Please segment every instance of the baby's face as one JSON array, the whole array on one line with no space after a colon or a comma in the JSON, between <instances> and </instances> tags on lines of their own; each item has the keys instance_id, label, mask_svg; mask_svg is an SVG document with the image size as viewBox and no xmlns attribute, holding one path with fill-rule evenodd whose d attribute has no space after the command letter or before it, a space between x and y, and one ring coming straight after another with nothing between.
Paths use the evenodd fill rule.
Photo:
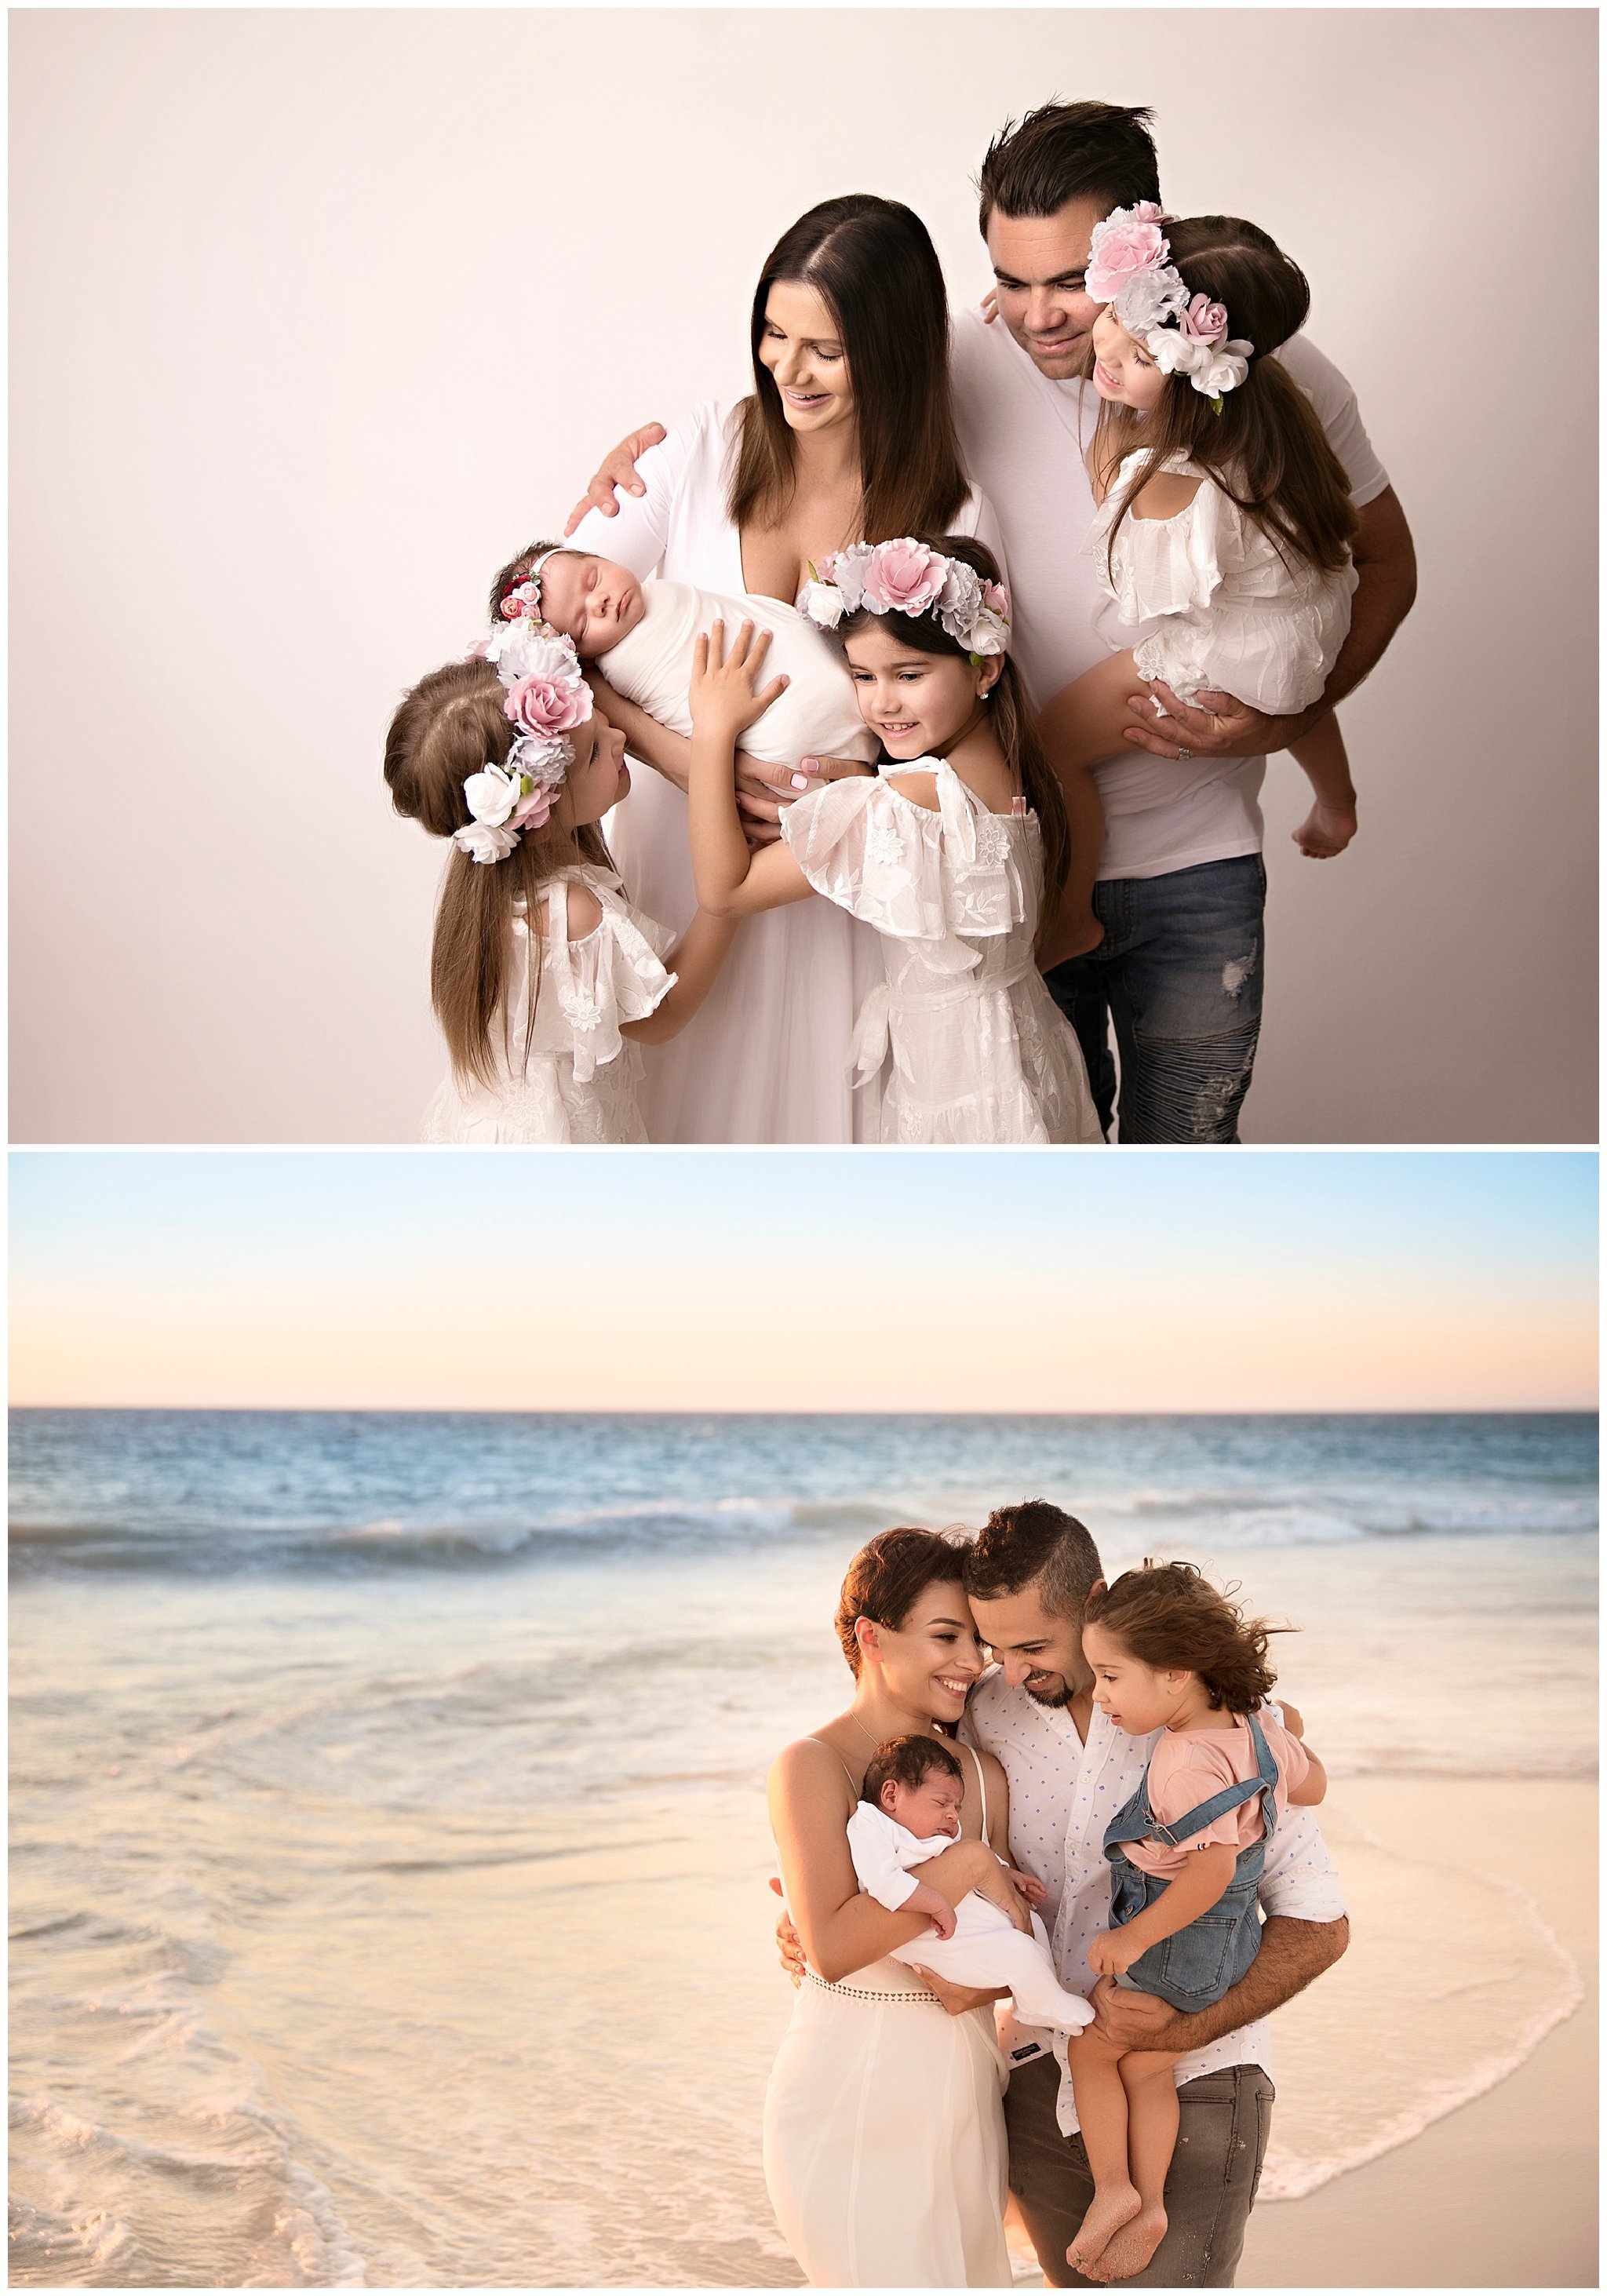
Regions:
<instances>
[{"instance_id":1,"label":"baby's face","mask_svg":"<svg viewBox=\"0 0 1607 2296\"><path fill-rule=\"evenodd\" d=\"M882 1808L893 1819L918 1839L925 1840L939 1835L958 1837L963 1790L962 1781L937 1768L930 1770L919 1787L911 1788L890 1778L881 1791Z\"/></svg>"},{"instance_id":2,"label":"baby's face","mask_svg":"<svg viewBox=\"0 0 1607 2296\"><path fill-rule=\"evenodd\" d=\"M539 611L544 620L574 640L580 659L593 660L614 647L640 620L645 606L642 587L636 578L621 566L589 554L563 552L548 558L539 574Z\"/></svg>"}]
</instances>

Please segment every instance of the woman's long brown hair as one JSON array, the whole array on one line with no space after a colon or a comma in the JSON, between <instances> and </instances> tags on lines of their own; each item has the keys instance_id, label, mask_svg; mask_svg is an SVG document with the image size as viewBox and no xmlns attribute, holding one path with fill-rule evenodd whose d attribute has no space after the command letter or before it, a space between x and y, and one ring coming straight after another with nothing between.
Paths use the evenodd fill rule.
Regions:
<instances>
[{"instance_id":1,"label":"woman's long brown hair","mask_svg":"<svg viewBox=\"0 0 1607 2296\"><path fill-rule=\"evenodd\" d=\"M783 236L763 266L752 304L750 334L755 390L742 405L740 434L728 490L728 512L734 526L773 525L785 513L795 483L795 447L775 379L759 357L770 287L779 282L808 285L826 302L840 339L854 398L862 488L858 533L847 538L877 541L946 529L969 492L954 423L948 366L948 310L941 268L926 228L908 207L871 195L844 195L812 209Z\"/></svg>"},{"instance_id":2,"label":"woman's long brown hair","mask_svg":"<svg viewBox=\"0 0 1607 2296\"><path fill-rule=\"evenodd\" d=\"M494 1031L499 1031L504 1059L513 1064L505 997L511 975L513 923L521 915L529 922L527 991L521 1066L528 1062L539 988L541 946L537 898L542 887L573 853L570 839L550 823L545 829L526 830L511 853L494 865L477 864L455 846L450 852L436 911L430 963L431 999L456 1071L490 1086L497 1078ZM504 688L492 663L476 659L447 665L428 675L405 696L393 716L385 743L384 771L396 810L445 840L470 822L463 783L488 763L504 764L515 735L504 709ZM600 829L589 825L574 832L573 842L587 859L612 867Z\"/></svg>"},{"instance_id":3,"label":"woman's long brown hair","mask_svg":"<svg viewBox=\"0 0 1607 2296\"><path fill-rule=\"evenodd\" d=\"M1109 548L1139 491L1174 454L1184 455L1211 476L1287 557L1291 552L1324 573L1341 570L1357 523L1347 478L1309 400L1274 354L1304 324L1310 305L1305 275L1263 230L1239 218L1208 217L1165 223L1169 254L1191 294L1203 293L1227 310L1230 334L1254 344L1245 382L1222 395L1219 414L1185 375L1171 376L1156 408L1146 415L1110 401L1103 402L1093 435L1091 462L1099 487L1108 488L1126 455L1141 450L1145 457L1122 495L1110 529Z\"/></svg>"},{"instance_id":4,"label":"woman's long brown hair","mask_svg":"<svg viewBox=\"0 0 1607 2296\"><path fill-rule=\"evenodd\" d=\"M1050 765L1019 672L1008 653L988 700L988 713L1000 747L1040 825L1045 880L1041 917L1052 918L1070 868L1070 836L1062 786ZM868 608L844 618L833 634L840 641L875 621L915 652L970 658L966 645L954 639L931 614L913 618L896 611L873 615ZM988 547L970 536L911 536L939 554L961 560L988 582L1001 582L997 562Z\"/></svg>"}]
</instances>

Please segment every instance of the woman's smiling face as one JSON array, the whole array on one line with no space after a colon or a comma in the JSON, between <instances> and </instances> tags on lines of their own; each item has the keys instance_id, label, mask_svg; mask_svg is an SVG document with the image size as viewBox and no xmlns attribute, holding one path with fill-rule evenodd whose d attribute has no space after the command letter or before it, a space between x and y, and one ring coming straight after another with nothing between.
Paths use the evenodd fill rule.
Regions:
<instances>
[{"instance_id":1,"label":"woman's smiling face","mask_svg":"<svg viewBox=\"0 0 1607 2296\"><path fill-rule=\"evenodd\" d=\"M982 1671L981 1652L969 1602L959 1582L937 1581L928 1585L917 1595L899 1626L877 1628L877 1649L886 1688L911 1709L943 1721L956 1721L963 1711L969 1689Z\"/></svg>"},{"instance_id":2,"label":"woman's smiling face","mask_svg":"<svg viewBox=\"0 0 1607 2296\"><path fill-rule=\"evenodd\" d=\"M776 383L785 420L795 432L815 435L853 422L854 401L846 354L838 324L823 297L814 289L798 282L777 281L768 290L758 356Z\"/></svg>"}]
</instances>

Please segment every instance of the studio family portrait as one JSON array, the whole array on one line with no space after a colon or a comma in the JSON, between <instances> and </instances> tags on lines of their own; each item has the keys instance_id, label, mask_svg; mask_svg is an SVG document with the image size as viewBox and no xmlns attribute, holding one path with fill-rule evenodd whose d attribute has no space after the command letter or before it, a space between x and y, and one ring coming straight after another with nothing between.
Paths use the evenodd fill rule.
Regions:
<instances>
[{"instance_id":1,"label":"studio family portrait","mask_svg":"<svg viewBox=\"0 0 1607 2296\"><path fill-rule=\"evenodd\" d=\"M1595 1138L1594 338L1595 17L1574 10L937 10L26 11L13 20L15 484L12 1136L25 1141L983 1145L1581 1142ZM80 677L86 616L121 775L139 788L111 881L61 867L58 697Z\"/></svg>"},{"instance_id":2,"label":"studio family portrait","mask_svg":"<svg viewBox=\"0 0 1607 2296\"><path fill-rule=\"evenodd\" d=\"M1595 1155L1583 1152L1050 1159L977 1150L858 1160L783 1150L745 1168L793 1202L839 1192L832 1232L777 1221L761 1250L732 1209L730 1159L443 1147L432 1152L33 1152L12 1160L12 2282L15 2286L1553 2288L1595 2285ZM480 1203L497 1249L464 1248L464 1206Z\"/></svg>"}]
</instances>

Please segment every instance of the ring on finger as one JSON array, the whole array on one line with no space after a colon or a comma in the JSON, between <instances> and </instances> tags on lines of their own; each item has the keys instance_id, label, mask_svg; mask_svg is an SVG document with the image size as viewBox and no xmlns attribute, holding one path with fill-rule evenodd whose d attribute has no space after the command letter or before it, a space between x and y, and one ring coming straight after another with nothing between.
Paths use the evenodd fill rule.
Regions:
<instances>
[{"instance_id":1,"label":"ring on finger","mask_svg":"<svg viewBox=\"0 0 1607 2296\"><path fill-rule=\"evenodd\" d=\"M1192 759L1193 754L1192 750L1186 747L1180 747L1176 754L1180 761L1186 761Z\"/></svg>"}]
</instances>

